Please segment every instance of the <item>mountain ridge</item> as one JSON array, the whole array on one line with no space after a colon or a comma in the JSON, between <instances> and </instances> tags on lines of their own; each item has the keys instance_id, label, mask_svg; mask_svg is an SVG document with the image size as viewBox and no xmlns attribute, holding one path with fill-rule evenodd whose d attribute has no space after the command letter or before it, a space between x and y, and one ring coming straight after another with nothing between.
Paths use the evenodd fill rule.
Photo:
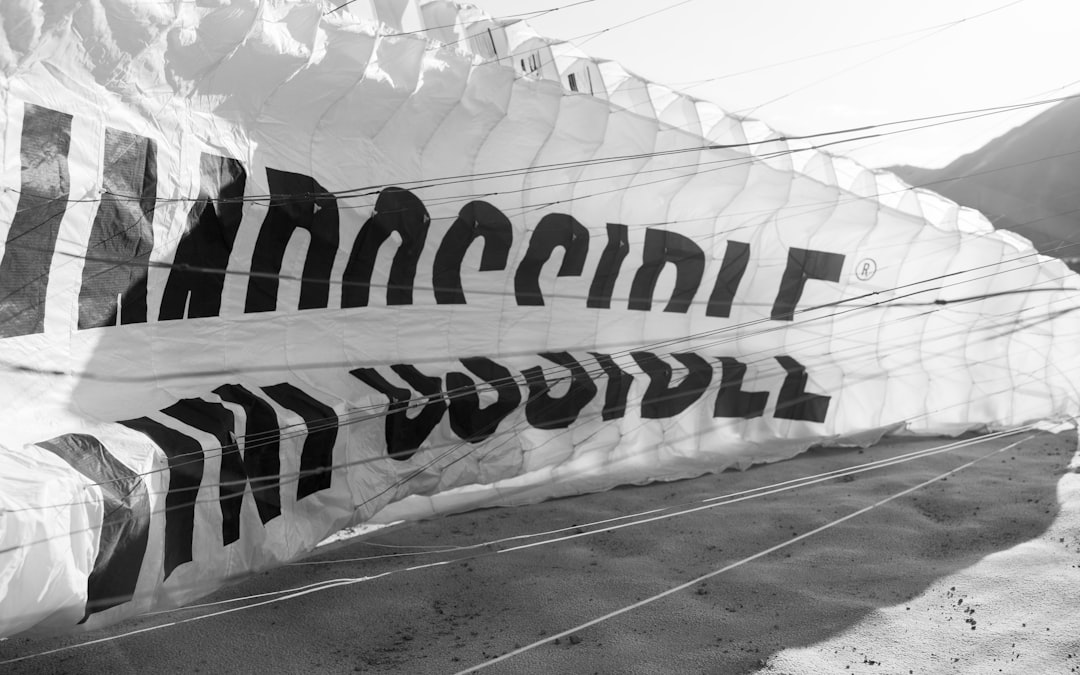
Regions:
<instances>
[{"instance_id":1,"label":"mountain ridge","mask_svg":"<svg viewBox=\"0 0 1080 675\"><path fill-rule=\"evenodd\" d=\"M911 185L932 190L961 204L981 211L999 228L1011 230L1029 239L1041 252L1065 259L1077 258L1076 264L1080 267L1080 99L1068 99L940 169L929 169L903 165L888 168Z\"/></svg>"}]
</instances>

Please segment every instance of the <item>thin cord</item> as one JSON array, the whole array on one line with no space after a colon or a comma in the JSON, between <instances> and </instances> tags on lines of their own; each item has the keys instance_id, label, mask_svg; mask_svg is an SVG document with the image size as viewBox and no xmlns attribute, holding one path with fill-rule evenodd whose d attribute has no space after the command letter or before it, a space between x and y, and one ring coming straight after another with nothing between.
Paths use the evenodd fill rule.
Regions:
<instances>
[{"instance_id":1,"label":"thin cord","mask_svg":"<svg viewBox=\"0 0 1080 675\"><path fill-rule=\"evenodd\" d=\"M883 505L910 494L922 488L952 476L985 460L998 455L1019 445L1033 436L981 456L923 482L900 491L846 515L747 557L673 587L649 597L566 630L549 636L472 667L459 671L456 675L477 672L490 666L539 647L549 642L566 637L572 634L652 603L761 558L814 536L855 518Z\"/></svg>"},{"instance_id":2,"label":"thin cord","mask_svg":"<svg viewBox=\"0 0 1080 675\"><path fill-rule=\"evenodd\" d=\"M427 404L431 399L427 396L421 396L395 405L381 404L351 409L345 414L317 420L310 420L292 425L250 434L235 435L238 441L243 440L245 453L260 447L310 435L329 428L339 428L399 413L406 409ZM868 305L858 305L824 316L810 318L797 325L801 326L810 321L831 320L837 316L882 305L895 306L924 306L931 305L939 308L947 304L962 304L1016 292L1028 293L1032 291L1008 291L999 293L990 293L945 301L940 300L929 303L900 303L895 299L879 301ZM639 345L614 352L607 356L616 357L628 356L631 352L662 347L672 347L691 341L699 343L709 335L721 336L741 327L748 327L757 321L736 326L694 334L684 338L673 339L646 345ZM187 464L201 463L210 451L210 457L238 450L238 445L204 448L192 453L193 459L187 462L170 461L169 466L138 474L144 476L167 471L172 472ZM565 367L558 365L540 369L546 380L552 374L560 374L539 393L548 393L555 386L572 378L564 373ZM598 359L586 359L584 363L578 362L587 376L594 381L605 376ZM802 344L848 336L876 328L876 326L853 329L842 335L831 334L820 338L813 338L789 346L797 347ZM472 395L473 387L465 387L447 392L437 398L448 403L462 396ZM512 376L484 384L493 391L504 385L520 386L517 380ZM789 326L777 327L768 322L770 327L749 334L743 333L735 335L738 340L779 330L786 330ZM740 355L745 365L754 365L769 358L746 361L756 353L764 353L765 349ZM697 345L697 349L716 347L729 342L732 338L722 338L711 342ZM393 459L393 454L369 458L346 464L351 465ZM998 271L993 273L956 282L965 284L993 276L1004 271ZM245 485L247 477L233 481L224 482L217 485ZM942 290L939 288L915 291L899 298L908 297L922 293ZM40 508L53 508L71 506L71 504L49 505ZM1003 328L1012 328L1014 321L1001 324ZM927 336L919 335L918 342L925 342ZM1049 278L1035 283L1048 283L1055 280ZM673 351L659 356L673 357ZM753 380L749 381L744 380L743 385L754 384ZM381 410L372 414L362 414L371 410ZM186 455L178 455L170 459L177 460ZM94 485L102 485L115 481L105 481ZM672 371L677 372L684 368L674 367ZM407 403L406 408L399 408L401 403ZM283 434L288 428L296 431ZM1013 272L1023 268L1015 268L1007 271ZM818 307L804 310L809 313ZM964 328L965 334L970 332L970 328ZM960 367L967 365L965 361L960 363ZM714 370L717 364L709 363ZM939 340L941 336L933 338Z\"/></svg>"},{"instance_id":3,"label":"thin cord","mask_svg":"<svg viewBox=\"0 0 1080 675\"><path fill-rule=\"evenodd\" d=\"M723 495L690 501L560 528L512 536L471 544L447 547L438 549L353 558L292 562L287 566L308 566L353 563L392 558L437 555L495 547L503 544L541 537L550 537L572 532L577 537L585 529L584 536L610 532L623 527L634 526L663 519L637 520L629 524L622 522L634 519L641 519L677 511L674 516L703 510L694 506L700 504L727 505L848 476L892 466L1024 432L1031 427L1023 427L967 439L852 466L788 480ZM377 547L387 546L369 541L358 541L357 545ZM220 603L207 603L181 608L186 610L216 605ZM545 544L556 540L548 540L540 543ZM693 511L684 511L685 508L693 508ZM622 523L616 526L612 523Z\"/></svg>"},{"instance_id":4,"label":"thin cord","mask_svg":"<svg viewBox=\"0 0 1080 675\"><path fill-rule=\"evenodd\" d=\"M759 104L748 109L737 111L737 114L751 115L758 110L840 75L863 66L873 61L889 55L969 21L978 19L1021 3L1026 0L1014 0L1008 3L974 15L968 16L952 22L947 23L930 33L914 39L867 59L861 61L776 97Z\"/></svg>"},{"instance_id":5,"label":"thin cord","mask_svg":"<svg viewBox=\"0 0 1080 675\"><path fill-rule=\"evenodd\" d=\"M161 197L156 200L157 204L205 202L224 204L252 202L273 206L286 206L296 202L305 203L328 198L343 199L372 197L388 187L407 187L412 190L420 190L485 179L518 177L549 171L554 171L712 150L724 150L754 148L764 143L788 143L794 141L806 141L841 135L858 134L899 125L927 122L939 122L935 126L967 121L988 115L1007 113L1026 108L1052 104L1080 98L1080 94L1072 94L1037 101L970 109L797 135L783 135L763 140L734 143L706 143L694 146L513 168L466 174L450 175L432 179L418 179L387 184L373 184L318 192L253 194L230 198L188 197ZM818 146L784 150L771 156L783 156L840 143L911 132L929 127L917 126L832 142ZM87 196L75 199L60 197L50 199L72 203L98 203L104 198ZM108 192L109 197L121 201L142 201L142 196ZM4 191L44 198L48 197L30 191L7 187ZM470 195L450 196L455 199L467 199ZM512 194L520 190L487 194ZM688 168L697 165L689 164L679 168ZM734 158L726 161L737 161L745 158ZM269 200L282 202L271 205Z\"/></svg>"},{"instance_id":6,"label":"thin cord","mask_svg":"<svg viewBox=\"0 0 1080 675\"><path fill-rule=\"evenodd\" d=\"M690 0L686 0L688 1ZM680 4L682 4L681 2ZM1013 4L1015 4L1014 2ZM1018 0L1018 1L1019 1L1020 0Z\"/></svg>"},{"instance_id":7,"label":"thin cord","mask_svg":"<svg viewBox=\"0 0 1080 675\"><path fill-rule=\"evenodd\" d=\"M251 597L264 597L272 595L269 599L258 602L135 630L121 634L52 649L37 653L0 661L0 664L9 664L102 643L121 639L135 635L229 614L238 611L285 601L313 593L353 585L386 577L398 573L430 569L456 562L492 556L521 548L479 552L470 556L394 569L370 576L330 580L288 590L285 595L273 594L261 594ZM872 505L848 515L752 556L652 598L611 614L615 616L694 585L700 581L751 561L837 525L879 506L943 478L950 476L967 467L1019 445L1023 440L976 459L941 475L886 498ZM463 672L470 672L516 655L520 651L507 654ZM524 647L521 651L528 650L565 634L561 634ZM587 625L592 625L612 617L606 616L594 620ZM566 635L588 626L583 625L566 632Z\"/></svg>"},{"instance_id":8,"label":"thin cord","mask_svg":"<svg viewBox=\"0 0 1080 675\"><path fill-rule=\"evenodd\" d=\"M236 435L236 439L245 441L245 452L265 445L308 435L329 428L339 428L402 412L401 403L407 404L405 409L428 404L431 399L427 395L385 406L381 404L351 410L343 416L339 415L321 420L311 421L251 434ZM946 305L968 303L1005 294L1034 292L1033 291L1005 291L952 299L948 301L939 300L928 303L899 303L897 299L882 300L871 304L851 306L824 316L810 318L797 325L801 327L809 321L832 320L837 316L881 306L932 306L941 307ZM620 357L629 355L633 351L655 350L659 347L673 347L686 342L700 342L709 335L723 335L766 320L761 320L717 330L698 333L689 336L646 345L641 345L613 352L609 357ZM169 466L139 474L143 476L166 471L172 472L186 464L203 462L206 450L225 452L236 451L237 445L204 449L192 454L196 457L190 462L170 462ZM722 338L696 347L697 349L717 347L733 339L742 339L781 330L787 330L788 326L773 326L770 321L768 327L755 333L737 333L734 338ZM540 369L545 378L554 374L560 375L544 388L541 393L548 393L555 386L573 378L563 373L565 368L559 364ZM584 363L578 361L589 379L596 380L606 376L598 359L586 359ZM461 397L473 395L473 386L443 393L438 399L449 403ZM487 387L495 390L505 385L520 386L517 380L513 376L486 383ZM1004 271L996 271L989 274L956 282L965 284L991 277ZM940 287L915 291L902 295L899 299L927 292L940 291ZM387 455L383 457L371 458L363 461L380 461L394 457ZM802 313L811 312L822 307L837 306L839 303L813 308L808 308ZM869 329L863 327L847 331L850 335ZM243 485L248 481L244 478L227 484ZM384 411L372 414L356 414L376 409ZM296 432L288 434L278 433L292 427ZM831 334L826 338L831 340L840 336ZM1049 284L1053 279L1035 282ZM671 357L675 353L669 352L661 355ZM752 356L755 352L740 355L746 357ZM919 336L919 342L925 341L925 336ZM1015 268L1005 271L1014 272L1021 268ZM756 362L750 361L745 365L752 365ZM172 461L182 456L173 456ZM972 270L955 273L968 273ZM675 371L683 370L676 366ZM95 484L102 485L111 481ZM713 370L717 366L711 363ZM1060 289L1045 289L1056 291Z\"/></svg>"},{"instance_id":9,"label":"thin cord","mask_svg":"<svg viewBox=\"0 0 1080 675\"><path fill-rule=\"evenodd\" d=\"M176 268L203 273L272 278L280 280L298 281L306 283L314 282L345 286L362 286L366 288L390 288L390 286L357 281L314 278L276 273L264 273L251 271L181 265L160 261L126 260L72 253L61 250L54 252L72 258L111 264L115 267L124 266L150 267L171 269ZM800 217L814 211L806 208L810 204L789 205L785 204L779 209L805 209L791 214L776 216L777 219ZM821 202L823 210L827 208L834 209L843 204L863 200L868 198L855 196L855 197L827 202ZM878 195L878 198L885 195L898 193L926 186L959 179L959 177L935 181L924 184L902 188ZM1063 213L1055 214L1023 223L1017 223L1014 227L1021 227L1057 216L1070 214L1077 210L1072 210ZM1079 150L1052 156L1019 163L1014 166L1020 166L1049 159L1072 155ZM693 238L702 240L712 239L724 233L712 232ZM38 247L29 246L20 242L19 246L25 249L52 253ZM1010 167L1000 167L998 168L971 174L978 175L1003 170ZM434 291L438 288L420 286L415 289ZM473 292L483 294L496 294L496 292L479 290ZM743 214L721 214L715 217L730 217ZM582 300L581 296L551 295L551 297L576 297ZM551 206L566 200L561 200L544 206ZM583 195L580 197L596 196L603 193L592 195ZM1076 243L1069 243L1068 246L1076 246ZM647 184L640 184L633 187L640 187ZM29 307L20 311L29 311ZM676 220L670 222L683 222Z\"/></svg>"},{"instance_id":10,"label":"thin cord","mask_svg":"<svg viewBox=\"0 0 1080 675\"><path fill-rule=\"evenodd\" d=\"M440 461L466 445L466 440L452 445L444 452L431 459L427 464L411 474L394 482L391 486L379 493L376 497L390 490L399 488L410 480L422 474L423 471L432 467ZM955 404L928 411L902 420L894 420L885 424L885 426L894 426L900 424L909 424L916 420L947 409L971 404L970 399ZM75 532L70 532L2 550L0 553L8 553L28 545L41 543L69 536ZM525 422L519 421L515 426L504 431L495 431L492 436L512 437ZM1003 389L991 392L985 392L983 398L989 398L1016 388L1011 383ZM679 439L667 439L671 442L685 440L706 434L708 430L694 432ZM250 490L253 494L258 491L268 489L279 489L279 484L264 486L250 486ZM477 449L473 449L452 460L441 469L448 467L472 454ZM280 484L287 484L301 478L298 476L280 480ZM184 506L164 507L157 512L163 513ZM79 532L91 532L102 526L89 526ZM498 450L497 446L484 454L479 461ZM220 499L196 500L199 501L216 502ZM360 505L365 505L376 498L372 497ZM641 427L650 420L642 420ZM345 463L341 466L347 466L352 463ZM569 428L562 433L569 433Z\"/></svg>"}]
</instances>

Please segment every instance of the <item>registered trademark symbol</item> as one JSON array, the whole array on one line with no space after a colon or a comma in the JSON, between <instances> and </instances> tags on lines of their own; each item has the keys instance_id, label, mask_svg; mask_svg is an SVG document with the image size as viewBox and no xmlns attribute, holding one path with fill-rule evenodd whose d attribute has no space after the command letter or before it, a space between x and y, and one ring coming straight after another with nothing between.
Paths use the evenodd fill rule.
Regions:
<instances>
[{"instance_id":1,"label":"registered trademark symbol","mask_svg":"<svg viewBox=\"0 0 1080 675\"><path fill-rule=\"evenodd\" d=\"M865 258L858 262L856 269L856 277L862 281L866 281L872 278L875 274L877 270L877 264L872 258Z\"/></svg>"}]
</instances>

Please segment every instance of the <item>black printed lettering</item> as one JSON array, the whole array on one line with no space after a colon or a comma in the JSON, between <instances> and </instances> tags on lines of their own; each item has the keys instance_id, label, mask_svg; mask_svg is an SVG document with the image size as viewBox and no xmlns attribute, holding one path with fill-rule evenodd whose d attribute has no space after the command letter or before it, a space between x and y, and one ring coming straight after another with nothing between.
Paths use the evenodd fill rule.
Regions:
<instances>
[{"instance_id":1,"label":"black printed lettering","mask_svg":"<svg viewBox=\"0 0 1080 675\"><path fill-rule=\"evenodd\" d=\"M794 359L788 356L777 356L776 359L787 373L786 377L779 394L774 417L778 418L822 423L825 421L831 397L812 393L806 393L805 389L808 382L808 375L804 366Z\"/></svg>"},{"instance_id":2,"label":"black printed lettering","mask_svg":"<svg viewBox=\"0 0 1080 675\"><path fill-rule=\"evenodd\" d=\"M773 320L791 321L794 317L795 310L804 290L806 282L811 279L835 282L839 281L845 255L793 247L789 251L788 260L777 295L772 308L771 316Z\"/></svg>"},{"instance_id":3,"label":"black printed lettering","mask_svg":"<svg viewBox=\"0 0 1080 675\"><path fill-rule=\"evenodd\" d=\"M634 378L617 366L610 355L589 352L595 358L606 376L607 382L605 392L605 400L601 418L605 421L620 419L625 416L626 407L628 394Z\"/></svg>"},{"instance_id":4,"label":"black printed lettering","mask_svg":"<svg viewBox=\"0 0 1080 675\"><path fill-rule=\"evenodd\" d=\"M194 532L195 507L204 469L204 450L197 440L147 417L135 419L119 423L145 435L160 448L167 458L169 470L169 482L165 506L164 579L168 578L175 568L182 564L192 561Z\"/></svg>"},{"instance_id":5,"label":"black printed lettering","mask_svg":"<svg viewBox=\"0 0 1080 675\"><path fill-rule=\"evenodd\" d=\"M670 386L673 370L669 364L651 352L633 352L632 356L642 370L649 376L650 380L641 404L641 416L646 419L660 419L673 417L683 412L699 399L711 383L712 367L703 357L693 353L678 353L669 355L690 370L684 379L674 387Z\"/></svg>"},{"instance_id":6,"label":"black printed lettering","mask_svg":"<svg viewBox=\"0 0 1080 675\"><path fill-rule=\"evenodd\" d=\"M153 223L157 197L157 146L152 140L127 132L106 128L103 161L102 195L90 234L79 297L78 329L147 322L147 278L150 255L154 244Z\"/></svg>"},{"instance_id":7,"label":"black printed lettering","mask_svg":"<svg viewBox=\"0 0 1080 675\"><path fill-rule=\"evenodd\" d=\"M333 450L337 439L339 420L334 410L291 384L283 383L261 388L267 395L281 406L298 414L305 420L307 434L302 450L300 466L300 477L297 485L296 498L298 500L331 487L333 472Z\"/></svg>"},{"instance_id":8,"label":"black printed lettering","mask_svg":"<svg viewBox=\"0 0 1080 675\"><path fill-rule=\"evenodd\" d=\"M518 266L515 278L515 294L518 306L541 306L545 304L539 284L539 275L544 265L548 260L556 247L563 247L565 254L557 276L581 276L588 252L589 240L588 230L573 217L563 214L548 214L541 219L531 237L525 255Z\"/></svg>"},{"instance_id":9,"label":"black printed lettering","mask_svg":"<svg viewBox=\"0 0 1080 675\"><path fill-rule=\"evenodd\" d=\"M762 416L766 408L770 392L764 391L743 391L742 388L747 367L732 357L717 357L722 365L721 385L715 402L713 416L717 418L741 418L748 419Z\"/></svg>"},{"instance_id":10,"label":"black printed lettering","mask_svg":"<svg viewBox=\"0 0 1080 675\"><path fill-rule=\"evenodd\" d=\"M457 218L445 235L435 255L432 274L435 299L438 304L465 304L466 300L461 280L461 266L468 248L477 237L483 238L484 243L479 270L483 272L505 270L513 237L512 225L503 213L493 206L483 201L475 201L467 204L460 210Z\"/></svg>"},{"instance_id":11,"label":"black printed lettering","mask_svg":"<svg viewBox=\"0 0 1080 675\"><path fill-rule=\"evenodd\" d=\"M369 302L371 280L380 249L393 233L397 232L401 240L390 267L386 297L386 305L408 305L413 303L413 290L417 265L426 241L430 222L429 214L421 201L409 191L390 186L380 192L372 215L362 228L354 244L343 277L342 308L365 307Z\"/></svg>"},{"instance_id":12,"label":"black printed lettering","mask_svg":"<svg viewBox=\"0 0 1080 675\"><path fill-rule=\"evenodd\" d=\"M279 421L271 405L240 385L225 385L213 390L222 400L239 406L244 410L246 419L243 446L243 473L247 478L261 521L264 525L281 514L280 482L281 469ZM230 460L235 458L230 454ZM239 473L233 468L234 473Z\"/></svg>"},{"instance_id":13,"label":"black printed lettering","mask_svg":"<svg viewBox=\"0 0 1080 675\"><path fill-rule=\"evenodd\" d=\"M374 369L366 368L351 370L350 374L389 398L388 412L385 418L385 434L388 456L399 461L409 460L442 420L447 408L440 378L425 376L412 366L395 364L391 369L422 396L416 397L407 389L392 385ZM412 417L408 416L407 412L420 406L420 412Z\"/></svg>"},{"instance_id":14,"label":"black printed lettering","mask_svg":"<svg viewBox=\"0 0 1080 675\"><path fill-rule=\"evenodd\" d=\"M268 168L266 172L271 198L267 213L260 228L253 254L244 312L274 311L277 307L279 283L278 278L289 241L297 229L306 230L310 235L301 282L299 310L328 307L330 278L339 243L339 213L336 199L311 177Z\"/></svg>"},{"instance_id":15,"label":"black printed lettering","mask_svg":"<svg viewBox=\"0 0 1080 675\"><path fill-rule=\"evenodd\" d=\"M70 144L72 115L25 103L24 108L20 155L22 169L18 202L7 236L3 257L0 261L0 338L44 332L45 302L51 264L60 225L67 208L70 189L68 158Z\"/></svg>"},{"instance_id":16,"label":"black printed lettering","mask_svg":"<svg viewBox=\"0 0 1080 675\"><path fill-rule=\"evenodd\" d=\"M200 163L200 188L199 197L188 214L188 229L179 242L164 290L159 313L160 320L219 316L221 299L228 262L241 223L243 199L246 182L246 171L238 160L203 153Z\"/></svg>"},{"instance_id":17,"label":"black printed lettering","mask_svg":"<svg viewBox=\"0 0 1080 675\"><path fill-rule=\"evenodd\" d=\"M221 404L198 399L183 399L161 412L188 425L214 436L220 449L219 506L222 519L222 535L223 545L229 545L240 538L240 519L243 493L247 482L247 475L235 438L234 414Z\"/></svg>"},{"instance_id":18,"label":"black printed lettering","mask_svg":"<svg viewBox=\"0 0 1080 675\"><path fill-rule=\"evenodd\" d=\"M151 517L149 494L140 476L114 456L96 437L84 434L68 434L36 444L56 455L95 484L102 494L103 519L99 533L99 542L93 568L87 582L87 601L83 622L92 614L125 603L133 597L139 577L148 542Z\"/></svg>"},{"instance_id":19,"label":"black printed lettering","mask_svg":"<svg viewBox=\"0 0 1080 675\"><path fill-rule=\"evenodd\" d=\"M628 229L626 225L609 223L607 226L608 242L601 254L590 289L586 307L606 309L610 308L614 290L622 264L629 252Z\"/></svg>"},{"instance_id":20,"label":"black printed lettering","mask_svg":"<svg viewBox=\"0 0 1080 675\"><path fill-rule=\"evenodd\" d=\"M484 357L462 359L461 363L472 373L479 377L497 392L498 399L485 408L480 407L478 385L467 375L457 372L449 372L446 376L447 391L450 401L449 411L451 428L458 437L473 443L479 443L491 437L497 430L499 424L517 408L521 401L521 392L518 384L508 369Z\"/></svg>"},{"instance_id":21,"label":"black printed lettering","mask_svg":"<svg viewBox=\"0 0 1080 675\"><path fill-rule=\"evenodd\" d=\"M670 262L676 266L676 281L672 296L664 311L684 313L689 310L704 273L705 257L700 247L687 237L673 232L650 228L646 232L642 264L634 278L630 292L629 309L647 311L651 309L654 291L663 267Z\"/></svg>"},{"instance_id":22,"label":"black printed lettering","mask_svg":"<svg viewBox=\"0 0 1080 675\"><path fill-rule=\"evenodd\" d=\"M565 429L577 419L581 411L596 395L597 387L580 363L566 352L545 353L540 356L567 369L570 373L569 390L561 397L555 398L550 395L550 390L555 384L549 384L543 368L538 366L522 371L529 388L529 397L525 408L526 418L530 425L539 429Z\"/></svg>"},{"instance_id":23,"label":"black printed lettering","mask_svg":"<svg viewBox=\"0 0 1080 675\"><path fill-rule=\"evenodd\" d=\"M734 241L728 241L726 246L725 253L714 287L707 306L706 315L714 317L729 317L738 288L748 265L750 257L750 244Z\"/></svg>"}]
</instances>

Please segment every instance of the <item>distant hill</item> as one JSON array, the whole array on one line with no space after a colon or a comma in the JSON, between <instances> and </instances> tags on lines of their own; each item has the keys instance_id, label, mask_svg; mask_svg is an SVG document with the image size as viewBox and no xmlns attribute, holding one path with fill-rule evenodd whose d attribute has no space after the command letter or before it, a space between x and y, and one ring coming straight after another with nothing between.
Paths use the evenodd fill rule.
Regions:
<instances>
[{"instance_id":1,"label":"distant hill","mask_svg":"<svg viewBox=\"0 0 1080 675\"><path fill-rule=\"evenodd\" d=\"M961 204L981 211L999 228L1012 230L1030 239L1039 250L1068 260L1075 269L1080 269L1080 98L1060 103L1026 123L993 140L978 150L963 156L940 170L905 166L889 168L910 184L933 190Z\"/></svg>"}]
</instances>

